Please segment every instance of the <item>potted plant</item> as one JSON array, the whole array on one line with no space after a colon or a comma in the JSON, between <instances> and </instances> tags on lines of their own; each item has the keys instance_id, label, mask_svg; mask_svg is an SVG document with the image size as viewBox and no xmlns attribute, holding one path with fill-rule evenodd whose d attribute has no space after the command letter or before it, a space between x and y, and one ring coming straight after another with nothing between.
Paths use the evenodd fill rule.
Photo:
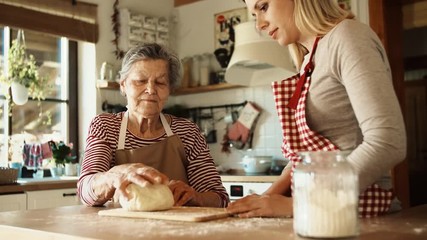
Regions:
<instances>
[{"instance_id":1,"label":"potted plant","mask_svg":"<svg viewBox=\"0 0 427 240\"><path fill-rule=\"evenodd\" d=\"M48 79L39 76L38 69L34 56L28 53L27 55L23 30L18 30L17 38L11 42L12 44L8 52L8 69L7 74L1 73L0 76L0 83L5 86L5 95L8 100L10 97L10 93L11 92L13 102L18 105L24 105L28 100L28 95L34 99L40 100L44 99L47 92L50 88L48 84ZM9 92L9 86L12 90Z\"/></svg>"},{"instance_id":2,"label":"potted plant","mask_svg":"<svg viewBox=\"0 0 427 240\"><path fill-rule=\"evenodd\" d=\"M56 167L52 167L51 170L52 176L58 176L62 175L63 170L65 170L65 175L69 176L73 176L77 175L77 167L76 156L71 156L71 154L72 144L66 145L62 140L58 143L54 142L55 141L51 141L49 142L52 152L52 156Z\"/></svg>"}]
</instances>

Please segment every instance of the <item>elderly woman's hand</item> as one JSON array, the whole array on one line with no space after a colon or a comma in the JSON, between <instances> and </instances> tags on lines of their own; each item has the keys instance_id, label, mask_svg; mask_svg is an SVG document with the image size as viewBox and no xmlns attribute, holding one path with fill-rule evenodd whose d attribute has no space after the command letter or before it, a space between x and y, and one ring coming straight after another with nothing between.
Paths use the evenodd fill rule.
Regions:
<instances>
[{"instance_id":1,"label":"elderly woman's hand","mask_svg":"<svg viewBox=\"0 0 427 240\"><path fill-rule=\"evenodd\" d=\"M197 199L197 192L191 187L185 183L181 181L177 180L171 180L168 185L172 192L174 197L175 202L175 206L180 206L184 205L188 203L194 203L191 205L196 205Z\"/></svg>"},{"instance_id":2,"label":"elderly woman's hand","mask_svg":"<svg viewBox=\"0 0 427 240\"><path fill-rule=\"evenodd\" d=\"M168 184L169 180L167 176L161 173L157 170L153 168L140 163L134 163L132 164L124 164L116 166L109 170L109 173L113 174L113 177L111 178L113 187L116 189L116 195L120 194L127 198L127 194L125 190L130 183L134 183L141 186L144 186L148 184Z\"/></svg>"}]
</instances>

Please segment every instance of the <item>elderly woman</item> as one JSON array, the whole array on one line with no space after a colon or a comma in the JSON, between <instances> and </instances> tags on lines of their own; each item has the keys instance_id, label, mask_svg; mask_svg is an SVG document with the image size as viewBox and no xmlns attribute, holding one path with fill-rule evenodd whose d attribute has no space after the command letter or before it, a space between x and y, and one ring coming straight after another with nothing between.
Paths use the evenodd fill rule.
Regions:
<instances>
[{"instance_id":1,"label":"elderly woman","mask_svg":"<svg viewBox=\"0 0 427 240\"><path fill-rule=\"evenodd\" d=\"M143 186L150 183L156 183L167 184L173 193L176 206L186 205L212 207L225 207L228 202L228 196L216 170L206 142L197 126L192 122L186 119L161 113L174 86L180 78L180 61L178 57L160 45L152 43L135 47L129 50L123 59L120 83L121 92L127 99L127 111L115 114L104 113L95 117L90 124L85 155L82 164L82 171L78 183L78 193L83 203L90 206L101 206L116 194L122 194L126 197L125 189L131 182Z\"/></svg>"}]
</instances>

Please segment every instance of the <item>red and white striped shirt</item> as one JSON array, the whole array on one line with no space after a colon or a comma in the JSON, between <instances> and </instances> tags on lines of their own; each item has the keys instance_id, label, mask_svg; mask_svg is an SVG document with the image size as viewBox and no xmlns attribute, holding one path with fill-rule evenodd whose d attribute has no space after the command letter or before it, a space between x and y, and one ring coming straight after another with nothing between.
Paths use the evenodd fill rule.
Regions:
<instances>
[{"instance_id":1,"label":"red and white striped shirt","mask_svg":"<svg viewBox=\"0 0 427 240\"><path fill-rule=\"evenodd\" d=\"M91 122L86 143L86 148L84 158L82 162L81 173L78 183L78 193L83 203L91 206L103 204L102 202L98 202L98 198L91 187L91 181L95 173L105 172L115 166L115 152L117 148L118 140L123 113L116 114L104 113L97 116ZM194 188L197 192L205 192L209 191L216 192L221 199L223 207L227 206L229 199L215 166L205 139L201 134L197 125L187 119L176 117L171 115L171 129L173 133L179 136L184 146L186 157L189 164L186 168L189 185ZM150 145L163 140L167 137L166 133L159 137L151 139L142 139L137 137L127 130L124 150L128 150Z\"/></svg>"}]
</instances>

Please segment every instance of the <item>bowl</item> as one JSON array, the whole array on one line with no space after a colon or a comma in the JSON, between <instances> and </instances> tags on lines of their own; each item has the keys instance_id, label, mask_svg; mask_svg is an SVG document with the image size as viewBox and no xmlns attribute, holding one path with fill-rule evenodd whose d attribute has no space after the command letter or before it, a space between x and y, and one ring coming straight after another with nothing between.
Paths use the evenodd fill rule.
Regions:
<instances>
[{"instance_id":1,"label":"bowl","mask_svg":"<svg viewBox=\"0 0 427 240\"><path fill-rule=\"evenodd\" d=\"M281 174L283 170L286 166L288 164L289 160L285 159L284 160L278 159L274 159L271 165L270 174L275 175L281 175Z\"/></svg>"},{"instance_id":2,"label":"bowl","mask_svg":"<svg viewBox=\"0 0 427 240\"><path fill-rule=\"evenodd\" d=\"M272 161L272 156L244 156L242 160L242 163L245 173L250 174L258 174L267 173L271 167Z\"/></svg>"}]
</instances>

